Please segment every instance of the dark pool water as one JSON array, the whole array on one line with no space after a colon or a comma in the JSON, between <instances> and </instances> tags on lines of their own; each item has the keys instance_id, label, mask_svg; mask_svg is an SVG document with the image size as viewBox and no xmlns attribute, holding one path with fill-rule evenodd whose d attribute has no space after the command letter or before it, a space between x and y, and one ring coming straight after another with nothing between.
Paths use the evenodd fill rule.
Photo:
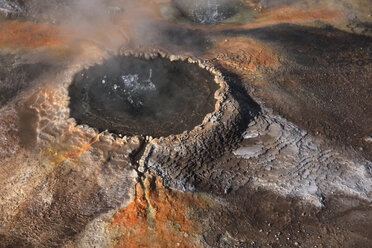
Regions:
<instances>
[{"instance_id":1,"label":"dark pool water","mask_svg":"<svg viewBox=\"0 0 372 248\"><path fill-rule=\"evenodd\" d=\"M209 72L201 68L196 64L179 61L170 61L164 58L158 58L147 60L131 56L118 56L106 61L101 65L97 65L76 74L69 88L70 104L70 116L76 119L78 124L86 124L101 131L108 130L113 133L125 135L140 135L158 137L181 133L186 130L191 130L197 125L201 124L206 114L213 112L215 103L214 94L218 87L214 80L214 76Z\"/></svg>"}]
</instances>

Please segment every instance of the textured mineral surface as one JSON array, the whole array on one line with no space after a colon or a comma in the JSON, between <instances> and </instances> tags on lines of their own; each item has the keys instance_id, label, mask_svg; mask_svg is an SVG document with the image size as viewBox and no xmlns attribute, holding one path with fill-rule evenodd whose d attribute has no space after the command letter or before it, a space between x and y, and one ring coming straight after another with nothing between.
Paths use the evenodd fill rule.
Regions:
<instances>
[{"instance_id":1,"label":"textured mineral surface","mask_svg":"<svg viewBox=\"0 0 372 248\"><path fill-rule=\"evenodd\" d=\"M369 0L314 1L306 0L80 0L0 0L0 247L61 247L65 248L112 247L346 247L372 247L372 6Z\"/></svg>"}]
</instances>

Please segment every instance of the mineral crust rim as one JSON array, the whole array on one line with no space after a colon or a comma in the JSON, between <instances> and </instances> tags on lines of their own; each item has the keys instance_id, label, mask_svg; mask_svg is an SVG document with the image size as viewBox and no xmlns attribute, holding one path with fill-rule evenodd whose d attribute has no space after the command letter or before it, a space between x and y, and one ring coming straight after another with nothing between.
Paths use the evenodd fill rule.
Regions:
<instances>
[{"instance_id":1,"label":"mineral crust rim","mask_svg":"<svg viewBox=\"0 0 372 248\"><path fill-rule=\"evenodd\" d=\"M148 53L128 51L122 51L117 55L127 57L132 56L138 58L147 60L159 58L163 58L167 59L172 62L175 61L181 61L186 62L192 64L197 64L200 68L209 72L214 76L214 83L216 83L218 87L214 94L214 98L216 101L214 111L206 114L201 123L195 126L191 129L178 134L172 134L165 137L154 138L151 136L133 135L129 135L121 134L117 135L114 133L106 131L100 132L95 128L89 125L85 124L77 124L76 127L82 127L87 126L90 128L94 129L97 134L102 133L108 133L115 137L119 137L124 139L132 137L144 137L148 141L154 141L172 137L178 138L186 133L192 133L196 132L209 123L213 117L217 117L215 116L222 112L222 104L226 99L226 94L229 90L229 86L224 79L222 73L214 67L205 63L199 59L188 57L190 56L174 55L169 55L161 51L149 52ZM83 66L82 69L88 69L94 66L103 64L104 59L100 59L99 63L90 64L89 66ZM68 86L71 84L72 80L69 80ZM69 117L72 119L76 122L76 119L73 117Z\"/></svg>"}]
</instances>

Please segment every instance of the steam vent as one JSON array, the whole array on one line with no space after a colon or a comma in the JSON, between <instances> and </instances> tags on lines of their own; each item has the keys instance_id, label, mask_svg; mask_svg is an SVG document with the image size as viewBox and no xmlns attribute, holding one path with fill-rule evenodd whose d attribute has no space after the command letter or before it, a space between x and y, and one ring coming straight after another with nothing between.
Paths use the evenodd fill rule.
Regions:
<instances>
[{"instance_id":1,"label":"steam vent","mask_svg":"<svg viewBox=\"0 0 372 248\"><path fill-rule=\"evenodd\" d=\"M225 20L236 14L238 11L239 5L239 1L229 0L213 0L205 1L183 0L175 0L174 4L176 7L184 16L197 23L203 24L207 24Z\"/></svg>"},{"instance_id":2,"label":"steam vent","mask_svg":"<svg viewBox=\"0 0 372 248\"><path fill-rule=\"evenodd\" d=\"M55 0L0 0L0 248L245 248L310 247L370 248L372 243L372 25L370 0L312 1L308 0Z\"/></svg>"},{"instance_id":3,"label":"steam vent","mask_svg":"<svg viewBox=\"0 0 372 248\"><path fill-rule=\"evenodd\" d=\"M176 22L185 23L193 25L209 25L241 23L250 22L254 20L253 17L257 14L257 10L251 5L244 4L242 1L236 0L204 0L200 1L190 0L172 0L172 5L167 6L163 6L162 12L164 17L171 21Z\"/></svg>"}]
</instances>

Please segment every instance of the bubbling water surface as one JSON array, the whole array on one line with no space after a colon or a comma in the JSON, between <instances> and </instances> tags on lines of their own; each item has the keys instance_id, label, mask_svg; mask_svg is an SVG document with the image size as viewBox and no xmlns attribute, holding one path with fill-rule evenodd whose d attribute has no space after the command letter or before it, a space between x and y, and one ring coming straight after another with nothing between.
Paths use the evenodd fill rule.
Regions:
<instances>
[{"instance_id":1,"label":"bubbling water surface","mask_svg":"<svg viewBox=\"0 0 372 248\"><path fill-rule=\"evenodd\" d=\"M205 115L214 111L215 100L214 93L218 88L211 73L201 68L196 64L180 61L172 61L160 57L148 60L132 56L116 56L106 61L102 64L91 67L76 74L69 88L70 104L70 116L76 119L78 124L86 124L101 131L107 130L116 134L129 135L140 135L158 137L181 133L186 130L190 130L202 122Z\"/></svg>"}]
</instances>

